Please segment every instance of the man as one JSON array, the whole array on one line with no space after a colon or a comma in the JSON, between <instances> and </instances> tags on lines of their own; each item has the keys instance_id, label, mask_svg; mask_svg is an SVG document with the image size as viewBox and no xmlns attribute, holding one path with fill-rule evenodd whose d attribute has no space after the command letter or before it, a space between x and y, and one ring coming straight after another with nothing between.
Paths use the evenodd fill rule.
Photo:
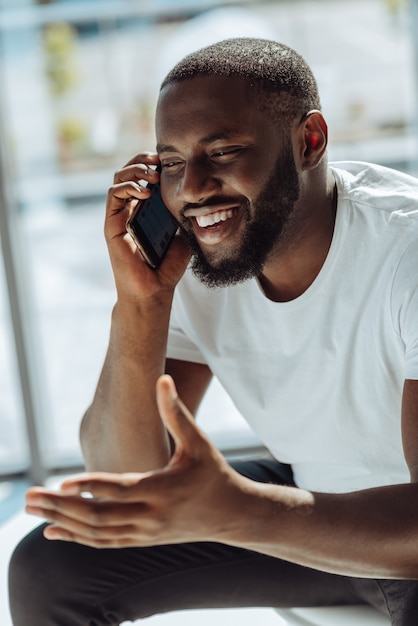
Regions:
<instances>
[{"instance_id":1,"label":"man","mask_svg":"<svg viewBox=\"0 0 418 626\"><path fill-rule=\"evenodd\" d=\"M93 403L83 420L81 438L88 473L66 481L58 493L39 488L28 490L27 511L45 518L51 524L34 532L18 546L11 563L11 607L15 625L110 624L182 608L233 606L298 606L369 603L388 615L396 626L410 626L418 621L418 470L418 181L399 172L363 163L326 163L327 129L312 73L298 53L275 42L239 38L215 44L182 60L163 82L156 114L157 153L141 153L117 173L108 197L105 232L116 283L117 301L113 312L109 349ZM232 468L195 425L192 418L214 373L220 380L239 409L265 443L276 460L239 463ZM160 183L164 200L181 229L158 271L151 270L142 260L126 230L126 219L136 201L151 195L138 182Z\"/></svg>"}]
</instances>

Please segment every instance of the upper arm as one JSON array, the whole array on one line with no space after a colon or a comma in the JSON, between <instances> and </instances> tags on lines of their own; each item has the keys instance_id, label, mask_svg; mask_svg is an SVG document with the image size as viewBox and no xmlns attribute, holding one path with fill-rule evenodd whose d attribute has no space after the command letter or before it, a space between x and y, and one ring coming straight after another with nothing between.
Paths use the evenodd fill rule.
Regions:
<instances>
[{"instance_id":1,"label":"upper arm","mask_svg":"<svg viewBox=\"0 0 418 626\"><path fill-rule=\"evenodd\" d=\"M402 400L402 437L405 457L410 471L412 482L418 482L418 380L413 380L409 379L405 381Z\"/></svg>"},{"instance_id":2,"label":"upper arm","mask_svg":"<svg viewBox=\"0 0 418 626\"><path fill-rule=\"evenodd\" d=\"M194 416L207 389L212 378L212 373L208 365L173 359L166 359L166 373L171 375L177 387L178 395Z\"/></svg>"}]
</instances>

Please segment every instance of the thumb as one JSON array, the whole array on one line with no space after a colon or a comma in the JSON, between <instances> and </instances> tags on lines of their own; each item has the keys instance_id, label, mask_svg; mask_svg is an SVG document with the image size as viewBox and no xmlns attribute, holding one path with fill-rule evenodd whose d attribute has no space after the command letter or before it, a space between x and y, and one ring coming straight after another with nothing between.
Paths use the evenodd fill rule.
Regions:
<instances>
[{"instance_id":1,"label":"thumb","mask_svg":"<svg viewBox=\"0 0 418 626\"><path fill-rule=\"evenodd\" d=\"M197 457L199 449L203 442L207 442L207 439L200 429L196 426L193 416L178 396L174 381L169 375L163 375L157 381L156 391L157 393L157 403L160 415L175 444L175 453L172 461L182 455L185 454L191 457Z\"/></svg>"}]
</instances>

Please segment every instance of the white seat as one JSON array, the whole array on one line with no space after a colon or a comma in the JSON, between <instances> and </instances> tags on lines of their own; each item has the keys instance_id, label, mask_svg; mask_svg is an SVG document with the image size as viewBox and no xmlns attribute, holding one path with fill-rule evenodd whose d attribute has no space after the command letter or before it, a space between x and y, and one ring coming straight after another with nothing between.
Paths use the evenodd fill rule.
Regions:
<instances>
[{"instance_id":1,"label":"white seat","mask_svg":"<svg viewBox=\"0 0 418 626\"><path fill-rule=\"evenodd\" d=\"M324 608L284 609L249 608L241 609L214 609L182 611L155 616L133 623L137 626L141 624L145 626L193 626L197 624L201 626L211 626L215 624L222 626L253 626L258 623L264 626L390 626L390 620L381 615L371 607L365 606L350 606L348 607L328 607Z\"/></svg>"},{"instance_id":2,"label":"white seat","mask_svg":"<svg viewBox=\"0 0 418 626\"><path fill-rule=\"evenodd\" d=\"M137 626L141 624L148 626L193 626L197 624L201 626L211 626L215 624L222 626L253 626L258 623L264 626L390 626L390 620L381 615L371 607L359 606L344 607L309 608L301 609L241 609L212 609L183 611L154 616L133 624Z\"/></svg>"},{"instance_id":3,"label":"white seat","mask_svg":"<svg viewBox=\"0 0 418 626\"><path fill-rule=\"evenodd\" d=\"M390 626L391 620L371 607L360 605L358 606L336 607L292 608L294 609L276 609L277 614L284 619L289 626Z\"/></svg>"}]
</instances>

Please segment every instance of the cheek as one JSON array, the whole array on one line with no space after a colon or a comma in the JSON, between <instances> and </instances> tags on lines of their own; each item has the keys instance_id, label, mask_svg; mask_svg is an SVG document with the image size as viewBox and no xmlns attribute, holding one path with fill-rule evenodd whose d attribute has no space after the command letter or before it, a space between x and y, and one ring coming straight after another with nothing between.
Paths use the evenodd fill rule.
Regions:
<instances>
[{"instance_id":1,"label":"cheek","mask_svg":"<svg viewBox=\"0 0 418 626\"><path fill-rule=\"evenodd\" d=\"M245 198L251 202L256 198L267 180L266 171L255 162L239 164L237 164L230 168L224 168L226 169L219 178L221 184L222 192L226 195L233 197L241 197Z\"/></svg>"}]
</instances>

